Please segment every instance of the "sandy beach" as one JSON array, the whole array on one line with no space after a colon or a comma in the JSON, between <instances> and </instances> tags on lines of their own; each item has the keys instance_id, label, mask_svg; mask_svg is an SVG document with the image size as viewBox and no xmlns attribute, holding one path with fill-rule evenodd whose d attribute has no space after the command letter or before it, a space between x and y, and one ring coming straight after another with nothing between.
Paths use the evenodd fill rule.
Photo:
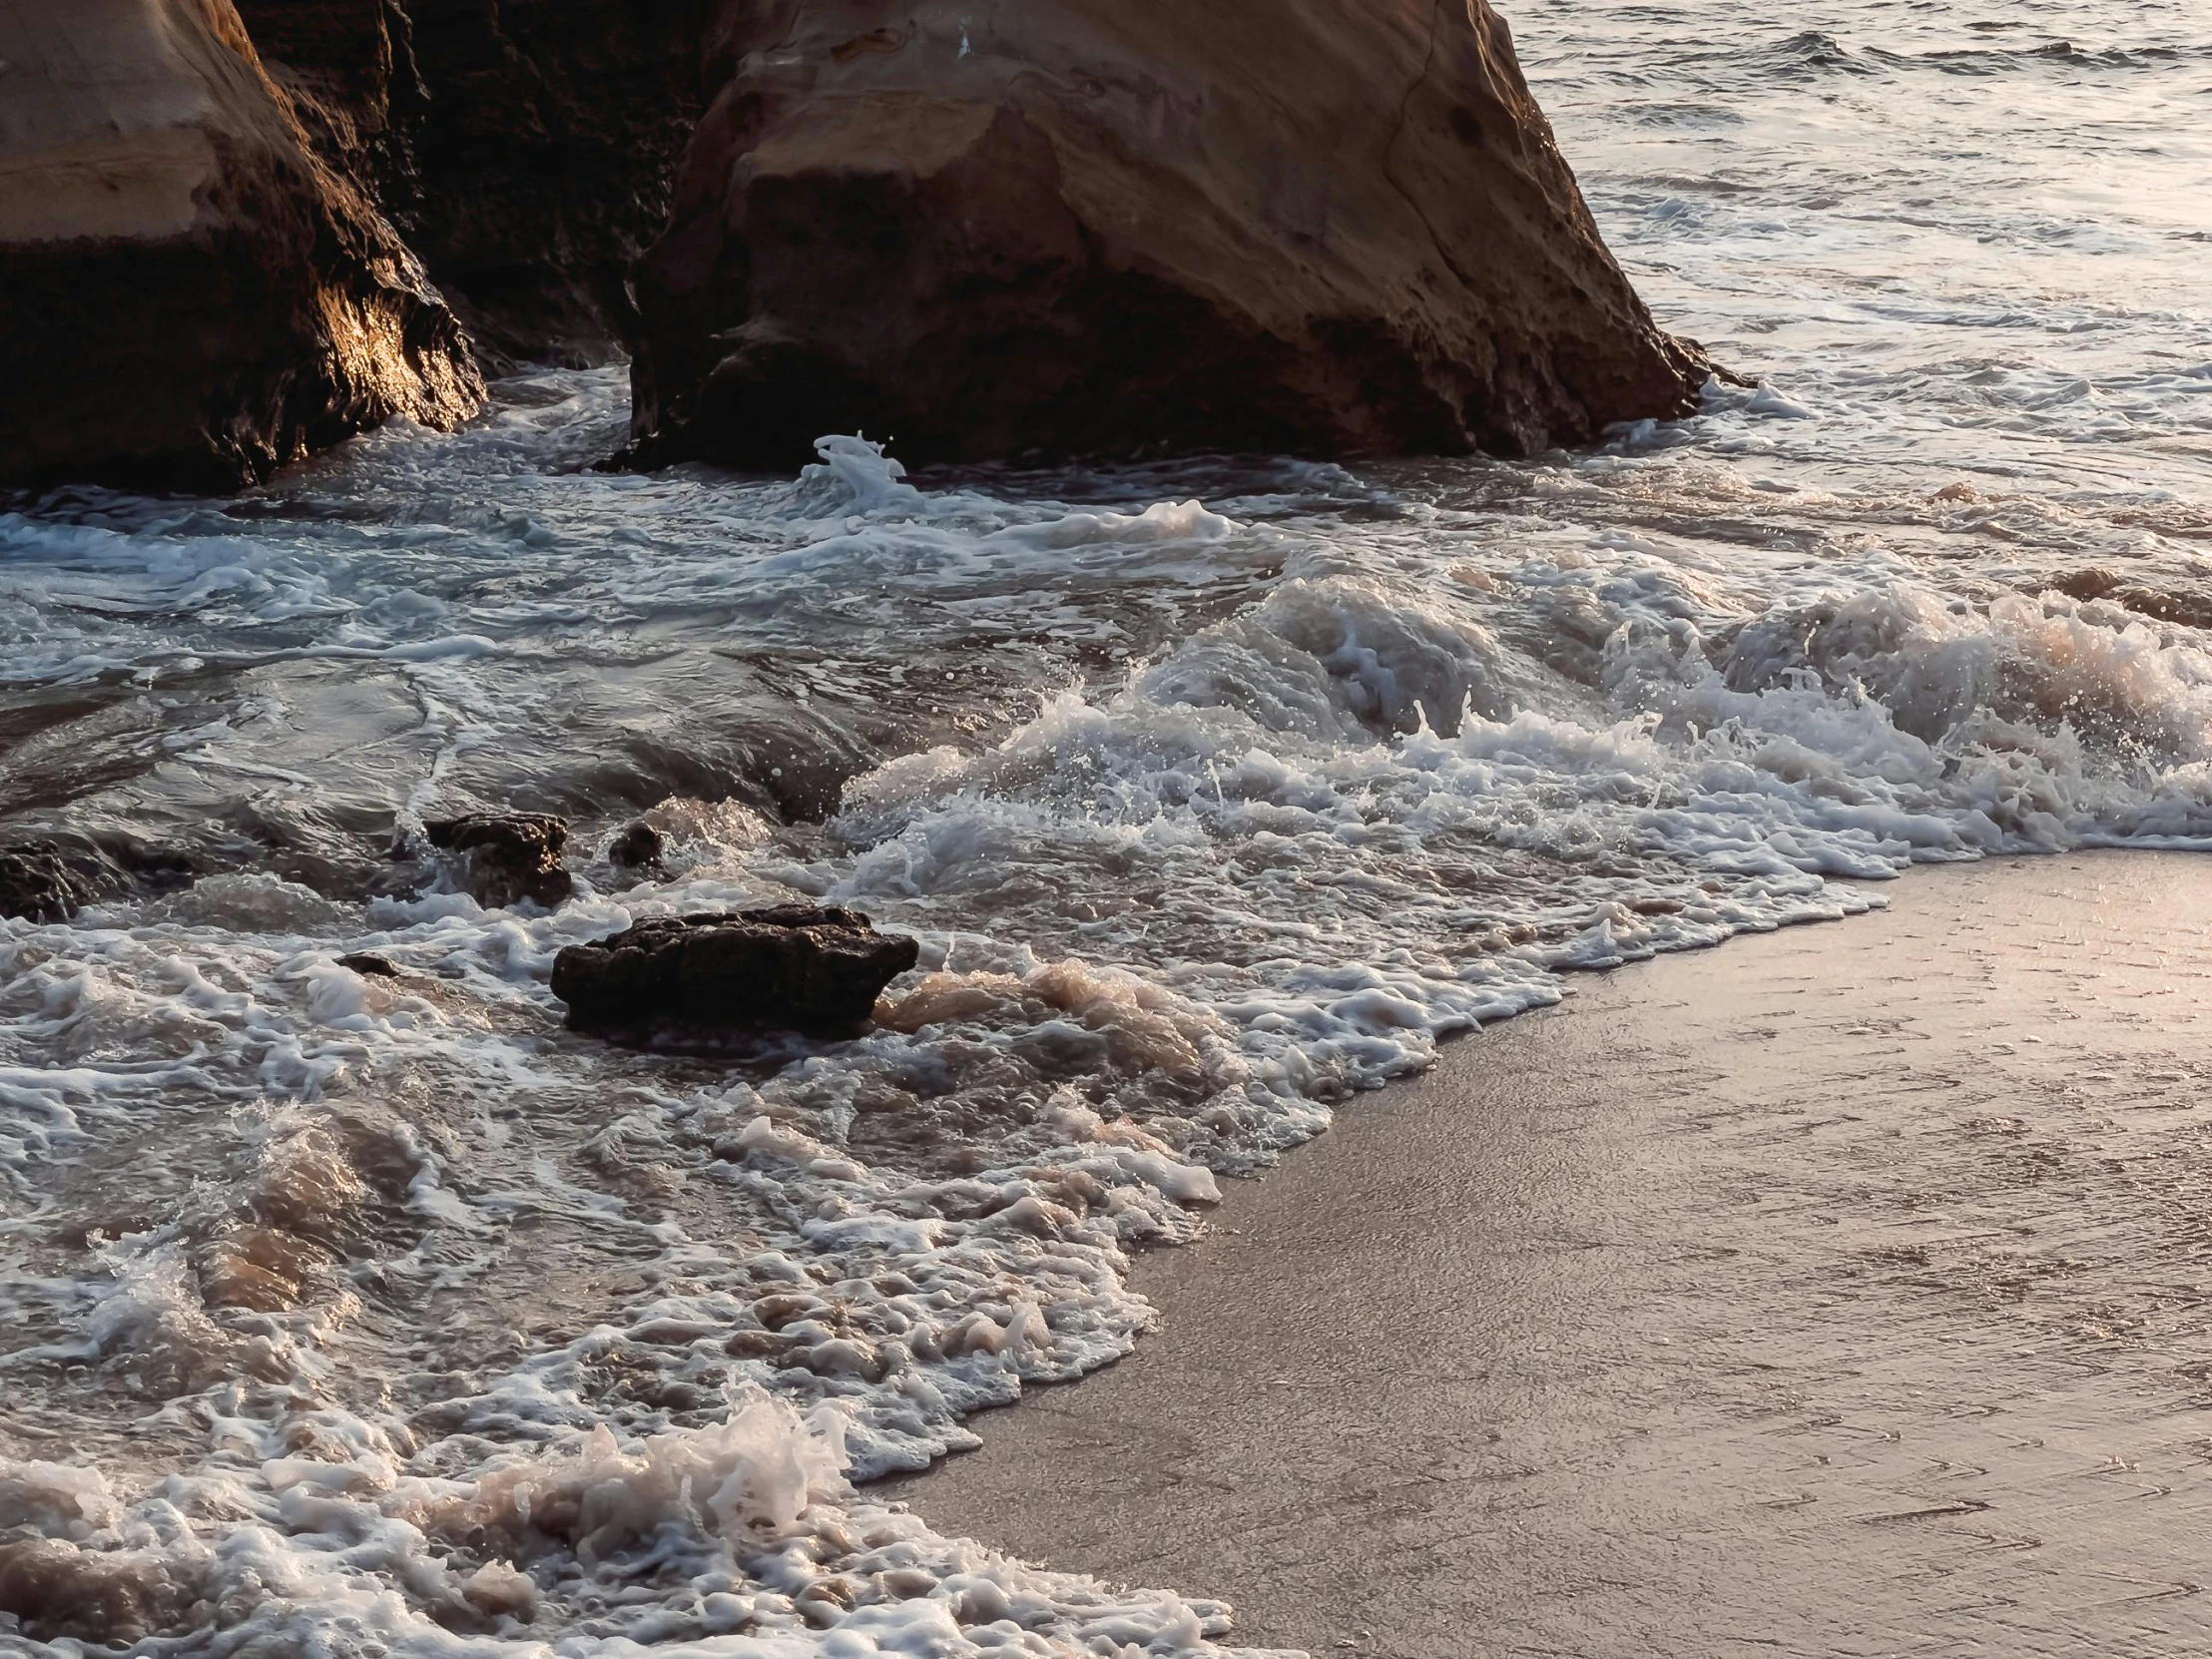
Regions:
<instances>
[{"instance_id":1,"label":"sandy beach","mask_svg":"<svg viewBox=\"0 0 2212 1659\"><path fill-rule=\"evenodd\" d=\"M2203 1081L2212 865L2188 855L2122 852L1920 869L1889 887L1885 913L1789 930L1578 980L1567 1003L1453 1045L1430 1075L1342 1108L1335 1130L1258 1181L1235 1184L1203 1243L1147 1257L1136 1280L1164 1321L1129 1362L979 1421L986 1446L899 1487L936 1524L1060 1567L1229 1598L1249 1644L1389 1655L2159 1654L2206 1651L2212 1456L2212 1140Z\"/></svg>"}]
</instances>

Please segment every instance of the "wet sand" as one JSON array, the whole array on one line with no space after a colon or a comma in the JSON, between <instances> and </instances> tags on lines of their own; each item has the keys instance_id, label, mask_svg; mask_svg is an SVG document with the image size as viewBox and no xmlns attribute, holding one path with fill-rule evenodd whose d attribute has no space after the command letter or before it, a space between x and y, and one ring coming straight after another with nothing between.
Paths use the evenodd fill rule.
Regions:
<instances>
[{"instance_id":1,"label":"wet sand","mask_svg":"<svg viewBox=\"0 0 2212 1659\"><path fill-rule=\"evenodd\" d=\"M1890 910L1579 980L1567 1005L1457 1043L1426 1078L1347 1105L1331 1135L1230 1194L1208 1241L1146 1259L1137 1279L1165 1320L1129 1362L980 1421L986 1447L898 1487L935 1523L1057 1566L1231 1599L1247 1643L1392 1655L2203 1654L2212 1643L2212 859L2116 852L1918 871L1889 888Z\"/></svg>"}]
</instances>

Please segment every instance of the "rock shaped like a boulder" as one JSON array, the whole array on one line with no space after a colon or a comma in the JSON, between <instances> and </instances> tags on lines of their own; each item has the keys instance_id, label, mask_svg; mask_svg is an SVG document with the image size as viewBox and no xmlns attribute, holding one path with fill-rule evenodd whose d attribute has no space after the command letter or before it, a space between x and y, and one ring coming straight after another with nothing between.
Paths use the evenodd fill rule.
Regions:
<instances>
[{"instance_id":1,"label":"rock shaped like a boulder","mask_svg":"<svg viewBox=\"0 0 2212 1659\"><path fill-rule=\"evenodd\" d=\"M839 907L796 904L727 913L702 913L648 919L597 943L567 947L555 959L552 993L568 1005L567 1024L576 1030L632 1042L658 1037L711 1038L772 1028L830 1035L864 1023L886 983L915 965L919 947L912 937L877 932L867 917Z\"/></svg>"},{"instance_id":2,"label":"rock shaped like a boulder","mask_svg":"<svg viewBox=\"0 0 2212 1659\"><path fill-rule=\"evenodd\" d=\"M479 407L483 388L462 330L409 252L356 185L314 157L289 104L265 72L231 0L29 0L0 7L0 485L82 481L221 492L248 484L300 455L397 414L448 427Z\"/></svg>"},{"instance_id":3,"label":"rock shaped like a boulder","mask_svg":"<svg viewBox=\"0 0 2212 1659\"><path fill-rule=\"evenodd\" d=\"M665 851L665 837L651 825L641 820L628 825L610 843L607 854L609 861L618 868L629 870L644 869L660 865Z\"/></svg>"},{"instance_id":4,"label":"rock shaped like a boulder","mask_svg":"<svg viewBox=\"0 0 2212 1659\"><path fill-rule=\"evenodd\" d=\"M1505 25L1482 0L1047 0L980 8L963 0L726 0L708 74L720 86L679 168L671 226L641 262L632 456L646 465L690 457L781 468L809 459L819 433L864 430L912 462L1241 451L1348 454L1534 450L1593 439L1612 421L1691 413L1709 368L1697 346L1660 331L1606 248L1520 72Z\"/></svg>"},{"instance_id":5,"label":"rock shaped like a boulder","mask_svg":"<svg viewBox=\"0 0 2212 1659\"><path fill-rule=\"evenodd\" d=\"M551 910L571 896L575 887L572 875L560 864L568 833L567 822L557 817L540 814L478 814L424 824L424 834L434 848L460 855L463 883L478 902L492 908L506 907L528 899Z\"/></svg>"}]
</instances>

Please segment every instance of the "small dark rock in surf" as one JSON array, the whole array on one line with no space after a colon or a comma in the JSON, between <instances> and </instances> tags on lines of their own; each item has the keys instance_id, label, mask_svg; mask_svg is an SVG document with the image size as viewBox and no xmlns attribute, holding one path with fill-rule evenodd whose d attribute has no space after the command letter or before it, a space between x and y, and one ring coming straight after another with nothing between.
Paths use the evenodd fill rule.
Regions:
<instances>
[{"instance_id":1,"label":"small dark rock in surf","mask_svg":"<svg viewBox=\"0 0 2212 1659\"><path fill-rule=\"evenodd\" d=\"M379 954L371 952L345 954L336 959L338 965L363 976L396 978L404 976L402 970L387 958Z\"/></svg>"},{"instance_id":2,"label":"small dark rock in surf","mask_svg":"<svg viewBox=\"0 0 2212 1659\"><path fill-rule=\"evenodd\" d=\"M2051 585L2059 592L2080 601L2089 602L2104 598L2124 585L2124 578L2118 573L2106 567L2089 567L2064 577Z\"/></svg>"},{"instance_id":3,"label":"small dark rock in surf","mask_svg":"<svg viewBox=\"0 0 2212 1659\"><path fill-rule=\"evenodd\" d=\"M660 863L665 846L664 837L650 824L640 821L628 826L616 838L608 849L608 859L616 866L627 869L636 869Z\"/></svg>"},{"instance_id":4,"label":"small dark rock in surf","mask_svg":"<svg viewBox=\"0 0 2212 1659\"><path fill-rule=\"evenodd\" d=\"M631 1042L658 1035L703 1036L781 1027L822 1034L849 1029L866 1020L883 986L916 963L919 945L910 937L877 933L867 917L842 908L796 904L738 912L652 918L597 943L567 947L556 959L550 988L568 1007L569 1028Z\"/></svg>"},{"instance_id":5,"label":"small dark rock in surf","mask_svg":"<svg viewBox=\"0 0 2212 1659\"><path fill-rule=\"evenodd\" d=\"M424 833L435 848L464 855L463 876L468 891L486 907L507 907L527 898L551 910L573 894L573 878L559 863L567 836L566 821L547 814L482 814L424 824Z\"/></svg>"}]
</instances>

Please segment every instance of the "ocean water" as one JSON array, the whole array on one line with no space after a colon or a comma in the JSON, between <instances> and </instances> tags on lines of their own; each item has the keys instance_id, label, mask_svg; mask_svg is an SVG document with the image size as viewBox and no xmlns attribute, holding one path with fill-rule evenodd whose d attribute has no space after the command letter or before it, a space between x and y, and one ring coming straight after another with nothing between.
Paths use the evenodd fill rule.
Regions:
<instances>
[{"instance_id":1,"label":"ocean water","mask_svg":"<svg viewBox=\"0 0 2212 1659\"><path fill-rule=\"evenodd\" d=\"M1123 1282L1131 1251L1191 1238L1220 1190L1476 1026L1559 998L1575 971L1868 908L1907 863L2121 843L2212 849L2212 16L2193 4L1871 3L1622 5L1546 0L1509 11L1526 67L1610 242L1661 318L1760 384L1711 387L1699 417L1525 463L1231 461L1093 472L920 475L849 435L798 479L596 473L625 421L621 372L527 375L460 435L391 427L233 503L67 492L0 512L0 830L87 838L204 872L50 925L0 922L0 1651L615 1658L642 1649L723 1659L1213 1651L1237 1640L1220 1606L1024 1568L870 1500L864 1480L972 1443L967 1415L1126 1354L1149 1315ZM868 1037L704 1055L623 1053L564 1033L545 982L556 951L653 913L794 896L853 904L923 946ZM479 807L566 813L581 895L555 912L482 910L421 845L423 818ZM628 885L602 849L640 815L670 835L667 877ZM404 971L365 979L335 959L365 949Z\"/></svg>"}]
</instances>

